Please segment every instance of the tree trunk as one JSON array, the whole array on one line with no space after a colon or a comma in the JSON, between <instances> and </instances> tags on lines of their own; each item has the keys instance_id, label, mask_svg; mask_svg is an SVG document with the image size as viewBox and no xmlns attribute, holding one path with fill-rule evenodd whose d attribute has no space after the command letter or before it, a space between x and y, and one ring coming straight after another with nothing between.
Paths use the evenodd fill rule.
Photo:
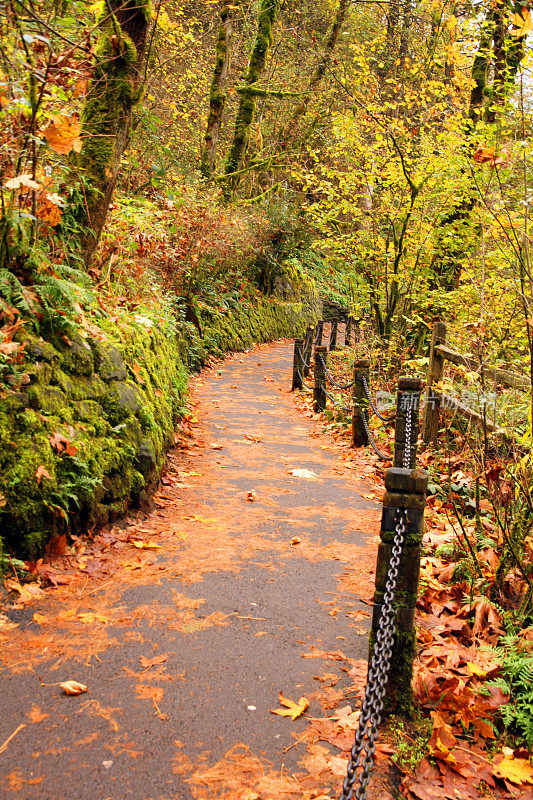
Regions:
<instances>
[{"instance_id":1,"label":"tree trunk","mask_svg":"<svg viewBox=\"0 0 533 800\"><path fill-rule=\"evenodd\" d=\"M479 47L472 66L473 87L471 91L466 130L467 145L471 146L478 121L482 119L490 123L494 123L510 92L524 53L524 37L511 37L512 41L505 41L504 28L507 19L498 8L489 12L481 30ZM434 290L452 291L458 287L464 254L467 248L467 236L472 233L472 211L476 203L476 188L472 186L441 220L436 231L436 250L430 287ZM494 76L490 94L492 102L487 102L487 79L492 64L494 68Z\"/></svg>"},{"instance_id":2,"label":"tree trunk","mask_svg":"<svg viewBox=\"0 0 533 800\"><path fill-rule=\"evenodd\" d=\"M333 24L326 42L322 56L309 82L308 92L314 91L319 85L331 64L335 47L346 16L346 13L349 6L349 0L339 0L339 3ZM308 98L299 102L293 113L289 122L283 131L280 138L284 150L293 143L298 136L299 124L301 118L305 115L307 108Z\"/></svg>"},{"instance_id":3,"label":"tree trunk","mask_svg":"<svg viewBox=\"0 0 533 800\"><path fill-rule=\"evenodd\" d=\"M201 172L204 177L210 177L214 169L217 149L227 95L226 90L230 56L230 43L233 29L232 10L232 0L224 0L220 16L221 22L218 35L216 49L215 67L210 89L210 105L203 150L201 157Z\"/></svg>"},{"instance_id":4,"label":"tree trunk","mask_svg":"<svg viewBox=\"0 0 533 800\"><path fill-rule=\"evenodd\" d=\"M239 182L239 176L238 172L244 156L251 127L254 119L257 97L253 92L246 92L243 88L236 119L233 140L226 163L225 172L227 178L224 188L224 194L227 200L236 189ZM244 85L248 87L257 82L264 70L267 57L273 40L273 28L278 6L278 0L261 0L258 21L258 28L249 63Z\"/></svg>"},{"instance_id":5,"label":"tree trunk","mask_svg":"<svg viewBox=\"0 0 533 800\"><path fill-rule=\"evenodd\" d=\"M74 164L80 179L78 188L79 196L75 213L78 223L82 226L81 249L85 265L89 265L100 238L119 173L121 159L128 143L133 109L140 101L144 84L143 70L146 54L146 41L150 18L150 0L106 0L100 23L100 32L96 50L96 67L82 115L82 133L83 147Z\"/></svg>"}]
</instances>

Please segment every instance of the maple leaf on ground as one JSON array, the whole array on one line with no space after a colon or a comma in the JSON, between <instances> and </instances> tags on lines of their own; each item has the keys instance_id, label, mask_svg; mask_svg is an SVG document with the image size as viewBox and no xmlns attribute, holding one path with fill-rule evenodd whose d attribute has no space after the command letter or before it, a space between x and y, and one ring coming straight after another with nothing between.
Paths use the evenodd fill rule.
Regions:
<instances>
[{"instance_id":1,"label":"maple leaf on ground","mask_svg":"<svg viewBox=\"0 0 533 800\"><path fill-rule=\"evenodd\" d=\"M158 544L151 540L149 541L135 540L131 540L131 544L138 549L151 550L155 550L162 549L162 546Z\"/></svg>"},{"instance_id":2,"label":"maple leaf on ground","mask_svg":"<svg viewBox=\"0 0 533 800\"><path fill-rule=\"evenodd\" d=\"M296 468L289 471L292 476L307 479L314 479L318 478L317 474L309 470L300 468Z\"/></svg>"},{"instance_id":3,"label":"maple leaf on ground","mask_svg":"<svg viewBox=\"0 0 533 800\"><path fill-rule=\"evenodd\" d=\"M54 449L59 453L65 452L66 455L74 456L77 452L77 448L69 442L71 441L57 431L53 435L49 437L49 441L53 449Z\"/></svg>"},{"instance_id":4,"label":"maple leaf on ground","mask_svg":"<svg viewBox=\"0 0 533 800\"><path fill-rule=\"evenodd\" d=\"M430 754L445 761L455 762L455 758L451 751L457 742L456 738L452 731L452 726L448 724L445 718L437 711L431 713L433 720L433 729L431 737L428 743L428 747Z\"/></svg>"},{"instance_id":5,"label":"maple leaf on ground","mask_svg":"<svg viewBox=\"0 0 533 800\"><path fill-rule=\"evenodd\" d=\"M338 661L344 661L348 660L344 653L340 650L332 651L323 651L317 650L311 652L302 654L302 658L321 658Z\"/></svg>"},{"instance_id":6,"label":"maple leaf on ground","mask_svg":"<svg viewBox=\"0 0 533 800\"><path fill-rule=\"evenodd\" d=\"M163 696L164 692L163 687L157 687L141 684L139 684L134 688L141 699L147 699L151 700L155 703L160 702Z\"/></svg>"},{"instance_id":7,"label":"maple leaf on ground","mask_svg":"<svg viewBox=\"0 0 533 800\"><path fill-rule=\"evenodd\" d=\"M533 767L527 758L515 758L512 751L508 748L504 748L504 755L495 757L494 775L519 785L528 784L533 784Z\"/></svg>"},{"instance_id":8,"label":"maple leaf on ground","mask_svg":"<svg viewBox=\"0 0 533 800\"><path fill-rule=\"evenodd\" d=\"M292 720L294 720L305 712L309 705L309 700L305 697L300 697L297 703L283 696L281 692L279 694L279 702L285 708L279 709L271 709L271 713L281 716L291 717Z\"/></svg>"},{"instance_id":9,"label":"maple leaf on ground","mask_svg":"<svg viewBox=\"0 0 533 800\"><path fill-rule=\"evenodd\" d=\"M151 659L145 656L140 656L139 660L143 669L147 670L154 666L159 665L167 661L169 657L169 653L165 653L157 656Z\"/></svg>"},{"instance_id":10,"label":"maple leaf on ground","mask_svg":"<svg viewBox=\"0 0 533 800\"><path fill-rule=\"evenodd\" d=\"M20 601L26 603L32 602L38 598L45 596L44 592L37 584L33 583L20 584L20 581L10 578L4 579L4 585L7 591L14 591L18 592Z\"/></svg>"},{"instance_id":11,"label":"maple leaf on ground","mask_svg":"<svg viewBox=\"0 0 533 800\"><path fill-rule=\"evenodd\" d=\"M95 622L99 622L103 624L108 624L108 619L106 615L101 613L93 612L83 612L76 615L77 619L86 624L91 624Z\"/></svg>"}]
</instances>

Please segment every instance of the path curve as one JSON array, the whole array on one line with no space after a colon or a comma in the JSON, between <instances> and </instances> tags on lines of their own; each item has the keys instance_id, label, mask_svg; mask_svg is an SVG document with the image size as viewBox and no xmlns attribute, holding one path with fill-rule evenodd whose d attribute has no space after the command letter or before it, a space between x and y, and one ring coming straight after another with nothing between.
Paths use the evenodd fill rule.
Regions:
<instances>
[{"instance_id":1,"label":"path curve","mask_svg":"<svg viewBox=\"0 0 533 800\"><path fill-rule=\"evenodd\" d=\"M307 735L310 717L329 719L354 700L366 653L379 506L361 497L368 489L357 483L353 451L318 432L315 419L300 412L290 391L291 342L281 341L228 357L193 380L191 406L194 418L181 425L153 511L111 528L40 568L55 585L42 596L5 604L0 625L2 714L0 720L0 745L17 729L0 756L0 785L6 797L46 800L160 800L221 797L231 800L310 797L320 781L338 784L343 765L331 760L354 734L348 723L321 738ZM272 714L280 693L295 700L305 695L312 701L307 716L294 721ZM51 685L71 678L88 686L90 692L71 698ZM261 781L269 783L264 796L252 790ZM306 470L317 477L295 477L291 470Z\"/></svg>"}]
</instances>

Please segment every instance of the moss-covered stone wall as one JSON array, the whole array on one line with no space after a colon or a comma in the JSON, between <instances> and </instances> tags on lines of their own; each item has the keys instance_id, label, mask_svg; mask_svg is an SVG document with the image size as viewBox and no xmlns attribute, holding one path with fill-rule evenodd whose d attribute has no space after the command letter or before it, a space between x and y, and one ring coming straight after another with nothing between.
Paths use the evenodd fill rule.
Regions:
<instances>
[{"instance_id":1,"label":"moss-covered stone wall","mask_svg":"<svg viewBox=\"0 0 533 800\"><path fill-rule=\"evenodd\" d=\"M8 390L0 392L0 549L27 558L37 557L55 534L84 532L121 517L129 506L138 506L148 500L148 490L158 482L166 451L173 439L174 424L184 406L188 372L201 366L209 355L248 348L252 343L298 334L321 313L318 301L311 291L302 302L284 302L275 298L258 298L257 302L225 313L209 308L200 309L202 336L193 326L184 329L171 321L131 314L90 324L71 340L60 339L47 341L26 332L19 332L18 339L25 342L22 379Z\"/></svg>"}]
</instances>

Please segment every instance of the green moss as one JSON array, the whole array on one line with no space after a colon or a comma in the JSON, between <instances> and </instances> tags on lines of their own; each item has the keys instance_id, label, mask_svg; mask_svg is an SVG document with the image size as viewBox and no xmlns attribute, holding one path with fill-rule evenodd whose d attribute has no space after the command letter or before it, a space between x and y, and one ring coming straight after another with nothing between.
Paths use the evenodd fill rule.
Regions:
<instances>
[{"instance_id":1,"label":"green moss","mask_svg":"<svg viewBox=\"0 0 533 800\"><path fill-rule=\"evenodd\" d=\"M412 717L413 711L413 692L412 688L413 664L416 653L416 632L396 631L390 665L388 682L386 687L383 716L387 716L391 714L396 714L407 719ZM375 643L375 637L372 631L370 636L369 647L371 653Z\"/></svg>"},{"instance_id":2,"label":"green moss","mask_svg":"<svg viewBox=\"0 0 533 800\"><path fill-rule=\"evenodd\" d=\"M248 67L245 83L249 86L256 83L260 77L264 69L268 52L273 38L273 29L278 7L278 0L261 0L259 11L257 32ZM233 139L225 167L225 173L229 176L239 170L244 153L251 125L254 119L256 104L256 96L247 93L241 95L236 119ZM235 189L238 183L238 175L229 178L225 186L226 197Z\"/></svg>"},{"instance_id":3,"label":"green moss","mask_svg":"<svg viewBox=\"0 0 533 800\"><path fill-rule=\"evenodd\" d=\"M118 518L128 507L147 500L147 490L157 482L179 413L184 410L188 371L199 368L210 355L249 348L252 343L300 334L309 322L317 320L321 309L310 302L298 302L262 297L251 303L241 303L230 313L205 306L200 311L203 339L194 326L183 326L177 337L175 320L166 325L140 323L136 317L124 317L119 325L109 320L90 320L101 327L101 334L93 339L76 339L76 347L62 342L45 342L27 334L25 352L29 355L21 368L29 373L33 383L0 399L0 495L6 504L0 507L0 547L24 557L38 557L52 534L60 532L80 532ZM290 276L301 288L305 283L303 276L289 265ZM65 439L70 445L68 454L61 445Z\"/></svg>"}]
</instances>

